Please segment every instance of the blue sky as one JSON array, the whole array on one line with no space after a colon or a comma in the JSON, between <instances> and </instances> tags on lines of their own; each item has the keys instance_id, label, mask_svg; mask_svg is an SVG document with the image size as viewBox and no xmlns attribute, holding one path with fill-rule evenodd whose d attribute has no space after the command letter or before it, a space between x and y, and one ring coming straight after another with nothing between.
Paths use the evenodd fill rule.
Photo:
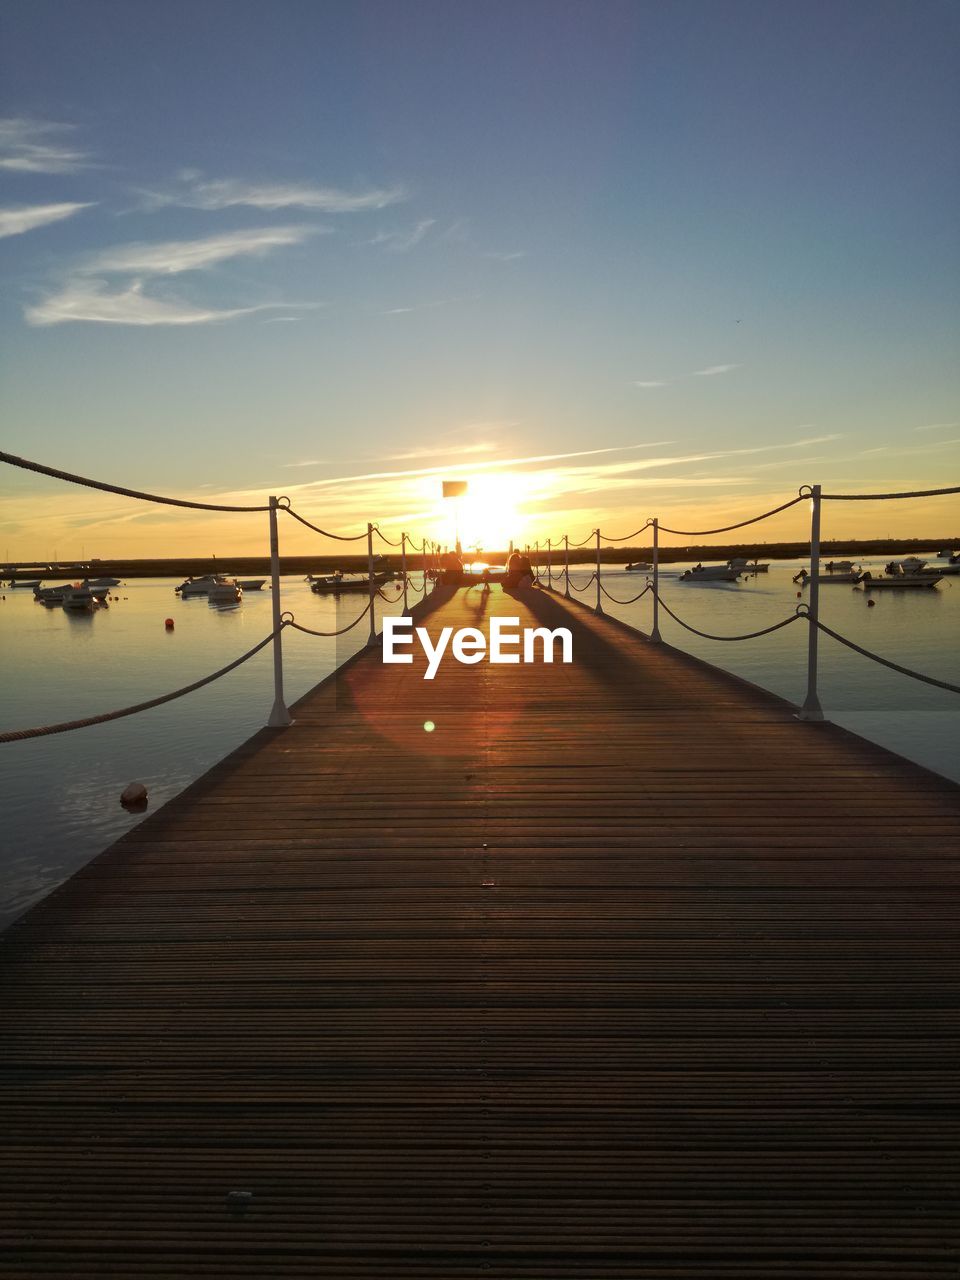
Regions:
<instances>
[{"instance_id":1,"label":"blue sky","mask_svg":"<svg viewBox=\"0 0 960 1280\"><path fill-rule=\"evenodd\" d=\"M6 2L0 68L0 254L4 449L71 470L187 496L285 491L327 524L423 527L437 521L437 476L511 473L519 537L623 523L656 511L698 525L747 512L812 480L857 489L941 484L960 454L958 159L960 12L954 3L561 3L256 3ZM19 556L69 549L146 555L186 549L212 527L4 471L0 546ZM949 532L960 526L951 501L914 509L837 511L831 532ZM262 535L239 521L218 527L232 550L254 549ZM771 538L799 531L800 514L769 530Z\"/></svg>"}]
</instances>

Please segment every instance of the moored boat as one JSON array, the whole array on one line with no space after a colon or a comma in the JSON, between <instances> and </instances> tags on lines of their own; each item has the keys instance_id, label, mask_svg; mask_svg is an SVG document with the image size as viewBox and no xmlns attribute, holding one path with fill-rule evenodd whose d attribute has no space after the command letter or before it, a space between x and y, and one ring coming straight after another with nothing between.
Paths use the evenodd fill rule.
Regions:
<instances>
[{"instance_id":1,"label":"moored boat","mask_svg":"<svg viewBox=\"0 0 960 1280\"><path fill-rule=\"evenodd\" d=\"M862 575L859 585L864 590L911 590L935 588L941 579L941 575L932 576L924 574L905 574L875 577L868 571Z\"/></svg>"},{"instance_id":2,"label":"moored boat","mask_svg":"<svg viewBox=\"0 0 960 1280\"><path fill-rule=\"evenodd\" d=\"M862 573L857 569L852 571L823 573L817 575L817 584L855 584L861 580ZM805 569L801 569L793 578L793 582L805 587L813 580L813 576Z\"/></svg>"},{"instance_id":3,"label":"moored boat","mask_svg":"<svg viewBox=\"0 0 960 1280\"><path fill-rule=\"evenodd\" d=\"M731 569L735 569L741 574L769 572L770 563L761 563L755 560L751 562L745 557L734 557L727 561L727 566Z\"/></svg>"},{"instance_id":4,"label":"moored boat","mask_svg":"<svg viewBox=\"0 0 960 1280\"><path fill-rule=\"evenodd\" d=\"M704 566L699 564L693 568L685 571L679 576L679 581L693 582L702 581L725 581L730 582L737 581L741 572L726 565L720 565Z\"/></svg>"},{"instance_id":5,"label":"moored boat","mask_svg":"<svg viewBox=\"0 0 960 1280\"><path fill-rule=\"evenodd\" d=\"M237 581L227 580L211 584L208 589L207 594L208 602L212 605L219 606L239 604L242 600L243 592Z\"/></svg>"},{"instance_id":6,"label":"moored boat","mask_svg":"<svg viewBox=\"0 0 960 1280\"><path fill-rule=\"evenodd\" d=\"M632 572L639 572L650 571L653 567L651 563L645 562L636 562L632 563L628 563L625 567L625 571Z\"/></svg>"},{"instance_id":7,"label":"moored boat","mask_svg":"<svg viewBox=\"0 0 960 1280\"><path fill-rule=\"evenodd\" d=\"M238 579L237 584L243 592L261 590L265 583L265 579L251 580L244 580Z\"/></svg>"}]
</instances>

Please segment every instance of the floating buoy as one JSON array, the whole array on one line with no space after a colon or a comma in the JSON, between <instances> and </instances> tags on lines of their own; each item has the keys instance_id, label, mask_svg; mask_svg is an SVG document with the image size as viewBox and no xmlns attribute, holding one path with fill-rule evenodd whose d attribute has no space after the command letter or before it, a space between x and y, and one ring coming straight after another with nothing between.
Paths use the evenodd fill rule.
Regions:
<instances>
[{"instance_id":1,"label":"floating buoy","mask_svg":"<svg viewBox=\"0 0 960 1280\"><path fill-rule=\"evenodd\" d=\"M120 798L122 805L127 808L141 808L146 807L148 796L147 788L140 782L131 782L123 791Z\"/></svg>"},{"instance_id":2,"label":"floating buoy","mask_svg":"<svg viewBox=\"0 0 960 1280\"><path fill-rule=\"evenodd\" d=\"M868 599L867 603L868 607L874 607L876 603L876 601L872 599Z\"/></svg>"},{"instance_id":3,"label":"floating buoy","mask_svg":"<svg viewBox=\"0 0 960 1280\"><path fill-rule=\"evenodd\" d=\"M174 618L168 617L165 620L165 628L168 630L173 630L175 626Z\"/></svg>"}]
</instances>

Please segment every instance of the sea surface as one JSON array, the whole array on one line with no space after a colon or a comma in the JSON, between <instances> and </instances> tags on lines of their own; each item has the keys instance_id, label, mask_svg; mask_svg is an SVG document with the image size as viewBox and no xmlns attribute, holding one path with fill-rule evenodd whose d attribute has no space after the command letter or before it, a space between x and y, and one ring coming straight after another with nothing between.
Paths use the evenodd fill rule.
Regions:
<instances>
[{"instance_id":1,"label":"sea surface","mask_svg":"<svg viewBox=\"0 0 960 1280\"><path fill-rule=\"evenodd\" d=\"M214 684L162 707L97 727L0 746L0 929L143 818L121 808L119 794L131 780L147 785L151 813L265 724L273 701L272 655L269 647ZM271 591L248 592L236 609L213 609L204 598L180 601L171 580L133 580L115 589L109 608L79 615L37 604L29 590L5 590L0 601L0 729L16 729L61 722L127 706L183 686L231 661L272 631ZM890 671L820 635L820 697L826 718L954 780L960 781L960 697ZM828 626L881 656L942 680L960 685L960 583L960 576L917 594L868 594L840 584L821 587L821 618ZM700 630L729 636L764 628L795 612L798 588L791 580L802 561L773 561L769 572L731 584L689 584L678 581L683 564L663 568L661 596L680 618ZM663 639L798 704L805 693L808 627L802 620L765 637L736 643L698 638L661 613ZM285 630L283 640L286 700L295 701L367 641L367 620L345 636L327 640ZM315 596L301 579L282 580L282 604L305 626L328 631L343 627L362 610L366 598ZM620 602L643 589L645 575L603 566L603 586ZM604 611L648 632L652 619L650 595L631 605L603 599ZM572 587L585 585L591 570L581 567L571 572ZM575 597L594 604L595 583ZM378 607L395 615L403 607L399 600ZM878 573L888 557L863 563Z\"/></svg>"}]
</instances>

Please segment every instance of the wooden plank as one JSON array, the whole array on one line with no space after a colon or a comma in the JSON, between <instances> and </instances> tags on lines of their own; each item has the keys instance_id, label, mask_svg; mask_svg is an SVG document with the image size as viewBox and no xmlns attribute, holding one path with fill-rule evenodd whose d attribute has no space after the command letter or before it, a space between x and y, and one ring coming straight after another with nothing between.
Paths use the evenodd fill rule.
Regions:
<instances>
[{"instance_id":1,"label":"wooden plank","mask_svg":"<svg viewBox=\"0 0 960 1280\"><path fill-rule=\"evenodd\" d=\"M960 1079L956 1071L960 1016L960 789L830 725L799 724L782 701L541 591L437 592L418 613L426 627L481 625L492 613L574 630L572 666L444 666L426 683L422 665L384 667L372 651L298 703L292 729L261 732L36 907L0 939L4 1150L0 1154L0 1254L9 1275L439 1277L956 1276L960 1259ZM250 1209L235 1216L224 1199L232 1189L253 1191Z\"/></svg>"}]
</instances>

